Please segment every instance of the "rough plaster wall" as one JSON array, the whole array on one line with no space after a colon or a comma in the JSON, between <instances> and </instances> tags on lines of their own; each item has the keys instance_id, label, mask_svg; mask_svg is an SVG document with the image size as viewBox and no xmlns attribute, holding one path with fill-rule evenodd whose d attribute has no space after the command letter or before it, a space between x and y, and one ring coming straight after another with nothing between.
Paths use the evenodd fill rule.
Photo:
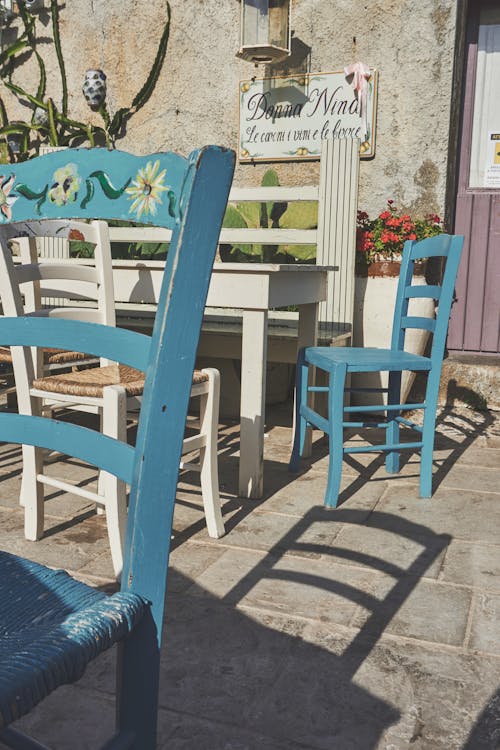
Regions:
<instances>
[{"instance_id":1,"label":"rough plaster wall","mask_svg":"<svg viewBox=\"0 0 500 750\"><path fill-rule=\"evenodd\" d=\"M444 202L456 0L354 0L294 0L292 24L299 68L315 72L336 70L353 61L362 60L379 69L379 93L375 159L361 162L360 206L372 213L383 208L388 197L418 214L443 211ZM164 68L151 100L129 123L127 135L118 146L141 154L156 149L174 148L184 153L203 143L213 142L238 147L238 80L271 73L269 68L256 67L235 57L239 44L240 0L171 0L172 20L170 40ZM70 115L78 119L99 121L86 106L80 91L85 69L100 66L108 75L108 105L111 111L129 104L147 77L162 29L166 0L67 0L61 10L61 32L68 79ZM275 164L282 184L314 183L318 180L318 163ZM258 184L268 165L239 165L235 180L241 184ZM48 65L48 92L58 101L60 95L54 55ZM26 66L17 73L19 82L27 84L31 76ZM47 24L47 14L40 19Z\"/></svg>"}]
</instances>

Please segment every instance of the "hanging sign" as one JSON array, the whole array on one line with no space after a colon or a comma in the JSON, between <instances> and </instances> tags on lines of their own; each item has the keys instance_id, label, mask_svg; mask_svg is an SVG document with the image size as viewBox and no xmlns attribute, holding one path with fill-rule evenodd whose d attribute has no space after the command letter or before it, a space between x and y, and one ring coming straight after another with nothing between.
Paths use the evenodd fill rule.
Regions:
<instances>
[{"instance_id":1,"label":"hanging sign","mask_svg":"<svg viewBox=\"0 0 500 750\"><path fill-rule=\"evenodd\" d=\"M336 138L355 137L361 140L360 156L372 157L375 152L376 99L377 91L377 71L370 68L367 90L365 117L360 112L360 103L352 85L352 77L346 76L344 71L311 74L302 76L265 78L240 81L239 87L240 101L239 124L240 131L239 158L240 162L320 159L322 140Z\"/></svg>"}]
</instances>

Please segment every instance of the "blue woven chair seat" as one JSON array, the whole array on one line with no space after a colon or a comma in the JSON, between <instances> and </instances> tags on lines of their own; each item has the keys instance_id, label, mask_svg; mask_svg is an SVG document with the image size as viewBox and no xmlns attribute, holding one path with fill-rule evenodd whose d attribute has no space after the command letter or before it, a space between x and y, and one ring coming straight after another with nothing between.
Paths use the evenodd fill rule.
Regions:
<instances>
[{"instance_id":1,"label":"blue woven chair seat","mask_svg":"<svg viewBox=\"0 0 500 750\"><path fill-rule=\"evenodd\" d=\"M109 596L73 579L63 570L53 570L0 550L0 729L27 713L58 686L78 680L91 660L127 635L141 619L147 606L141 597L133 593L121 592Z\"/></svg>"}]
</instances>

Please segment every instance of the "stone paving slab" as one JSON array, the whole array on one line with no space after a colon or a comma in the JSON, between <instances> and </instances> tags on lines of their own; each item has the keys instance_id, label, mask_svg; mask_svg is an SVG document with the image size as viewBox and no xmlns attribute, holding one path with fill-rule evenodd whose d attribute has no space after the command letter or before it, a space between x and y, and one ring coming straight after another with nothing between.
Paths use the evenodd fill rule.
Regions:
<instances>
[{"instance_id":1,"label":"stone paving slab","mask_svg":"<svg viewBox=\"0 0 500 750\"><path fill-rule=\"evenodd\" d=\"M447 533L455 539L494 544L499 542L498 524L498 515L500 511L500 493L473 491L461 491L457 488L438 488L431 499L420 499L412 486L391 485L377 505L377 510L388 514L387 524L397 534L407 521L421 524L425 532L425 528L436 534ZM367 524L370 525L372 519L368 519Z\"/></svg>"},{"instance_id":2,"label":"stone paving slab","mask_svg":"<svg viewBox=\"0 0 500 750\"><path fill-rule=\"evenodd\" d=\"M469 586L474 589L486 592L500 594L500 544L491 544L473 543L466 541L452 540L447 549L440 576L442 580L458 584Z\"/></svg>"},{"instance_id":3,"label":"stone paving slab","mask_svg":"<svg viewBox=\"0 0 500 750\"><path fill-rule=\"evenodd\" d=\"M500 596L497 596L484 593L480 593L475 597L470 638L470 648L486 652L494 653L500 656L499 630L500 628Z\"/></svg>"},{"instance_id":4,"label":"stone paving slab","mask_svg":"<svg viewBox=\"0 0 500 750\"><path fill-rule=\"evenodd\" d=\"M207 536L197 475L182 474L175 513L166 612L165 646L162 650L158 748L177 750L500 750L500 464L500 418L492 412L446 411L440 415L435 466L436 488L432 500L418 498L419 457L410 455L398 477L387 477L380 456L365 454L345 460L339 508L329 511L322 506L328 461L327 444L317 432L312 458L304 460L298 475L288 473L291 404L272 410L267 428L264 497L259 502L238 497L238 436L235 424L222 425L220 441L220 484L227 535L216 541ZM46 537L36 544L23 540L23 513L18 504L21 466L19 449L0 445L0 547L69 570L82 579L111 591L114 587L104 516L96 516L89 503L57 493L47 504ZM78 685L63 688L21 722L43 742L60 750L92 749L112 730L115 652L111 651L92 663ZM95 481L95 472L76 462L58 465L72 481ZM364 433L353 437L360 445L370 438Z\"/></svg>"}]
</instances>

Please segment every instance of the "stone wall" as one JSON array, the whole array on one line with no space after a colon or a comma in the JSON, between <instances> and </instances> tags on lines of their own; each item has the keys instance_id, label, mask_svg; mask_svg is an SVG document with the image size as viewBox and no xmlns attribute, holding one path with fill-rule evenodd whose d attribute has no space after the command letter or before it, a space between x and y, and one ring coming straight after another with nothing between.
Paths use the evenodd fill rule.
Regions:
<instances>
[{"instance_id":1,"label":"stone wall","mask_svg":"<svg viewBox=\"0 0 500 750\"><path fill-rule=\"evenodd\" d=\"M379 92L375 158L361 163L360 206L371 213L382 209L389 198L417 215L444 211L446 169L456 6L456 0L355 0L294 0L292 21L295 70L326 71L338 70L359 59L379 69ZM151 101L130 121L127 134L118 146L138 153L173 148L185 153L203 143L214 142L236 148L238 140L238 80L255 75L288 72L290 67L256 67L235 57L239 44L240 0L171 0L172 20L169 46L164 68ZM81 85L86 68L101 67L108 75L108 105L111 111L129 104L147 77L163 27L166 0L66 0L61 7L61 34L69 85L71 117L87 120L93 117L82 98ZM282 184L314 183L318 178L318 163L284 163L276 166ZM60 94L55 56L47 43L39 48L48 59L48 93L58 102ZM239 165L235 176L238 184L259 184L266 165ZM27 86L37 78L34 63L17 71L17 80ZM48 13L41 13L38 27L50 29ZM16 111L6 97L11 117Z\"/></svg>"}]
</instances>

